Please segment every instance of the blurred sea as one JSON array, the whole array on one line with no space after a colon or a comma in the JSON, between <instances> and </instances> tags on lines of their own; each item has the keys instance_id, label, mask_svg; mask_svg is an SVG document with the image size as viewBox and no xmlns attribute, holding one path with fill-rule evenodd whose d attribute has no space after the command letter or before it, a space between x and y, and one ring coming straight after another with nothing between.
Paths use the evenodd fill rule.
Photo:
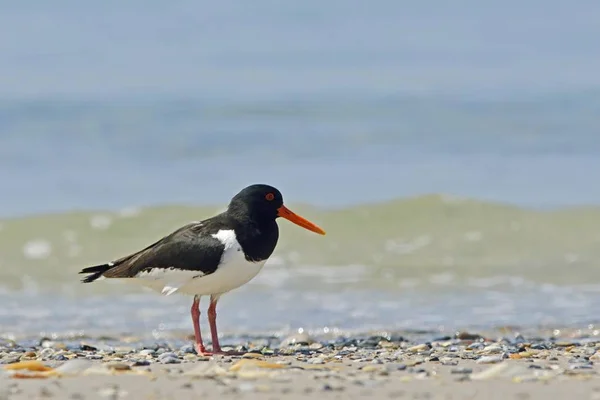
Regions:
<instances>
[{"instance_id":1,"label":"blurred sea","mask_svg":"<svg viewBox=\"0 0 600 400\"><path fill-rule=\"evenodd\" d=\"M454 329L477 326L558 324L587 327L597 321L600 304L600 76L598 44L600 3L547 1L427 2L313 2L282 4L265 0L250 3L144 2L45 2L2 4L0 29L0 335L34 335L40 332L125 331L149 335L157 330L190 329L188 297L165 297L120 284L80 285L77 271L87 265L108 261L146 245L188 221L206 218L223 209L232 195L247 184L264 182L280 187L289 206L323 227L329 235L321 238L280 221L282 233L276 253L254 282L222 298L219 317L222 331L251 330L409 328Z\"/></svg>"}]
</instances>

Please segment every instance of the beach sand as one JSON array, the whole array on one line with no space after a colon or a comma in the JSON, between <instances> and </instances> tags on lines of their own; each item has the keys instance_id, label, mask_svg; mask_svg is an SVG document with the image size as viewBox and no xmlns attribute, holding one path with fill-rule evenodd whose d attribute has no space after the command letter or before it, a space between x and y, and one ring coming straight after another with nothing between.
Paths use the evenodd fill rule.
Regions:
<instances>
[{"instance_id":1,"label":"beach sand","mask_svg":"<svg viewBox=\"0 0 600 400\"><path fill-rule=\"evenodd\" d=\"M0 399L161 399L232 398L298 399L310 397L345 399L359 398L422 399L600 399L600 337L561 338L519 337L508 340L504 337L491 338L478 335L462 333L430 341L401 337L364 337L360 339L347 337L333 341L316 341L301 335L286 339L275 350L264 346L261 351L255 349L241 356L197 357L188 343L176 349L157 346L132 346L129 342L118 345L92 345L62 346L58 343L42 343L39 348L25 347L13 342L0 346L0 361L4 364L0 376ZM14 368L31 366L48 366L48 371L38 372Z\"/></svg>"}]
</instances>

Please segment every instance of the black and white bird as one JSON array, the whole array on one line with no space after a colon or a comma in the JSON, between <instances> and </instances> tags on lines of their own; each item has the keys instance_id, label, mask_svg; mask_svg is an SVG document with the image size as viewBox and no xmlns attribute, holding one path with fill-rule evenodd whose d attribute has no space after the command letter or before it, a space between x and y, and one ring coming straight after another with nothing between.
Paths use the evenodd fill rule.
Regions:
<instances>
[{"instance_id":1,"label":"black and white bird","mask_svg":"<svg viewBox=\"0 0 600 400\"><path fill-rule=\"evenodd\" d=\"M203 343L199 321L200 313L199 306L201 295L211 295L208 316L211 333L213 354L223 353L219 343L216 321L216 306L220 296L247 283L257 275L276 247L279 235L276 219L282 217L306 229L322 235L326 234L320 227L294 213L284 206L282 194L272 186L258 184L246 187L232 198L226 211L206 220L189 223L153 244L137 252L108 263L83 269L79 273L88 275L81 281L87 283L106 278L139 283L166 295L178 293L194 296L191 312L195 335L196 351L200 354L210 355Z\"/></svg>"}]
</instances>

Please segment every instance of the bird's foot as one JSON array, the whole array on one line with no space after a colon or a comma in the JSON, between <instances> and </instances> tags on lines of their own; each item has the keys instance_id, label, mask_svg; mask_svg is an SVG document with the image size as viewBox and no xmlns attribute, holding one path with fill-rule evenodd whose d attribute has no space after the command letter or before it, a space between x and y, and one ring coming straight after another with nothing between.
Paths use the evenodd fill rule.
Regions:
<instances>
[{"instance_id":1,"label":"bird's foot","mask_svg":"<svg viewBox=\"0 0 600 400\"><path fill-rule=\"evenodd\" d=\"M214 354L211 352L207 351L204 345L202 344L195 344L196 352L199 356L211 356Z\"/></svg>"},{"instance_id":2,"label":"bird's foot","mask_svg":"<svg viewBox=\"0 0 600 400\"><path fill-rule=\"evenodd\" d=\"M214 347L212 351L208 351L204 345L200 344L196 344L196 353L200 356L211 356L215 355L236 356L240 356L246 354L246 352L242 352L233 350L225 351L220 348L220 347L215 348Z\"/></svg>"}]
</instances>

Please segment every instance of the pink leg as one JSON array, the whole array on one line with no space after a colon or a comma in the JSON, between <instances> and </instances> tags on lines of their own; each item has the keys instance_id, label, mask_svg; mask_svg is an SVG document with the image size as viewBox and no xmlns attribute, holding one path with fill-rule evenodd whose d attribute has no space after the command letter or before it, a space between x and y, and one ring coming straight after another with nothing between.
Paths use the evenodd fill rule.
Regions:
<instances>
[{"instance_id":1,"label":"pink leg","mask_svg":"<svg viewBox=\"0 0 600 400\"><path fill-rule=\"evenodd\" d=\"M239 355L243 355L244 353L233 351L223 352L220 346L218 335L218 332L216 324L216 318L217 316L216 307L219 297L218 295L211 295L211 300L210 305L208 309L208 318L210 326L213 350L213 354Z\"/></svg>"},{"instance_id":2,"label":"pink leg","mask_svg":"<svg viewBox=\"0 0 600 400\"><path fill-rule=\"evenodd\" d=\"M200 298L197 294L194 297L193 303L191 307L191 315L193 323L195 336L195 342L196 350L199 355L211 355L207 352L202 339L200 327L200 312L199 308Z\"/></svg>"},{"instance_id":3,"label":"pink leg","mask_svg":"<svg viewBox=\"0 0 600 400\"><path fill-rule=\"evenodd\" d=\"M216 323L216 316L217 318L216 308L218 297L211 296L210 305L208 309L208 317L211 333L213 353L222 353L222 351L219 343L218 334Z\"/></svg>"}]
</instances>

